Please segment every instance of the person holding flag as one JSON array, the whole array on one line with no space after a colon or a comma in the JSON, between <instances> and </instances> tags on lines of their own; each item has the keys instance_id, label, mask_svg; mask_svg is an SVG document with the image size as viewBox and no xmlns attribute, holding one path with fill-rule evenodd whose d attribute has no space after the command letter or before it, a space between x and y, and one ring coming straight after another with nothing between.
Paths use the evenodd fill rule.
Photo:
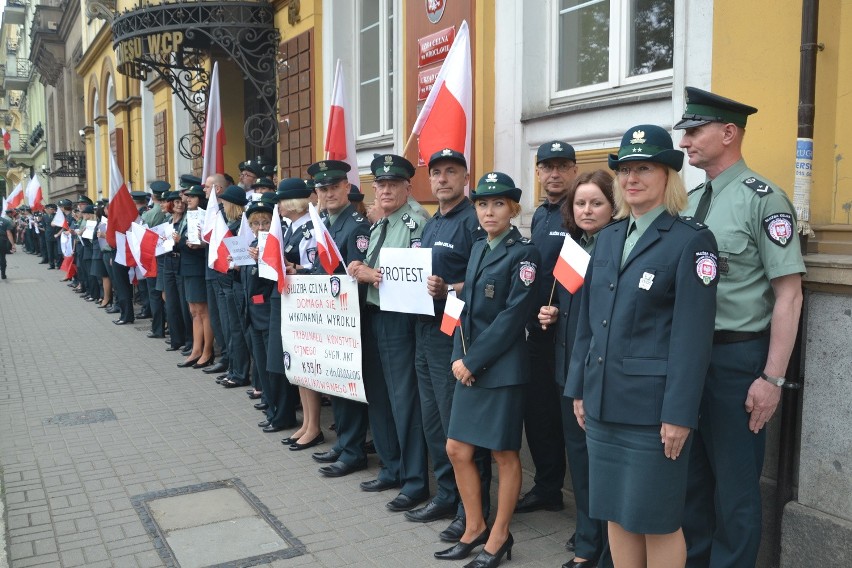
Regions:
<instances>
[{"instance_id":1,"label":"person holding flag","mask_svg":"<svg viewBox=\"0 0 852 568\"><path fill-rule=\"evenodd\" d=\"M585 433L578 425L574 415L572 397L560 396L563 434L575 503L576 517L574 536L567 546L576 556L564 564L562 568L588 568L596 565L602 568L611 568L613 562L608 558L599 560L605 548L606 536L606 524L589 517L589 492L588 455ZM603 170L581 173L570 186L561 209L563 225L567 230L566 245L573 245L588 264L588 256L593 252L598 231L611 222L615 207L612 176ZM579 291L586 269L582 262L572 262L572 255L565 261L561 252L554 273L556 280L556 302L540 307L538 319L543 330L555 327L555 379L560 393L564 392L570 357L574 341L579 312ZM560 268L563 261L568 265L566 278Z\"/></svg>"},{"instance_id":2,"label":"person holding flag","mask_svg":"<svg viewBox=\"0 0 852 568\"><path fill-rule=\"evenodd\" d=\"M0 279L6 279L7 262L6 255L16 252L15 237L12 229L13 225L12 221L4 217L0 217Z\"/></svg>"},{"instance_id":3,"label":"person holding flag","mask_svg":"<svg viewBox=\"0 0 852 568\"><path fill-rule=\"evenodd\" d=\"M347 198L351 187L346 174L351 170L349 163L334 160L313 163L306 172L313 177L316 192L326 207L327 216L317 232L318 254L311 270L311 274L343 274L348 263L365 260L370 238L369 221L357 212ZM329 451L313 453L313 460L326 464L318 469L325 477L341 477L368 467L365 449L366 434L368 426L367 405L342 397L330 397L337 431L337 442ZM320 240L326 241L324 246L335 258L330 257L324 266ZM342 257L342 264L336 257L335 247Z\"/></svg>"},{"instance_id":4,"label":"person holding flag","mask_svg":"<svg viewBox=\"0 0 852 568\"><path fill-rule=\"evenodd\" d=\"M56 203L49 203L45 205L45 212L44 221L45 227L44 231L45 247L44 252L48 265L48 270L56 269L57 243L56 236L61 229L52 223L58 210Z\"/></svg>"},{"instance_id":5,"label":"person holding flag","mask_svg":"<svg viewBox=\"0 0 852 568\"><path fill-rule=\"evenodd\" d=\"M509 528L521 488L522 476L519 454L523 427L523 394L530 370L524 341L525 325L537 307L539 279L537 273L541 258L539 250L510 223L521 212L520 199L522 192L508 175L500 172L489 172L480 178L471 197L481 226L485 235L474 243L465 275L462 295L465 305L460 329L455 332L452 356L452 373L456 380L448 431L447 453L452 463L465 511L465 530L459 542L451 548L435 553L436 559L457 560L465 558L479 545L485 546L470 565L481 568L498 566L505 554L510 560L514 541ZM476 447L489 448L498 467L499 477L497 512L493 525L489 530L482 508L481 479L474 458Z\"/></svg>"}]
</instances>

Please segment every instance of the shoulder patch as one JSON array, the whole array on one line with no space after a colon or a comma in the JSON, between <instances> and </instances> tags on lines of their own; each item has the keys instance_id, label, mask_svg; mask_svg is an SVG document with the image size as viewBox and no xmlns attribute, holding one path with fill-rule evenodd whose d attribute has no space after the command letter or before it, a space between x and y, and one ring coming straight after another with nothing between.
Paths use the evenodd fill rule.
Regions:
<instances>
[{"instance_id":1,"label":"shoulder patch","mask_svg":"<svg viewBox=\"0 0 852 568\"><path fill-rule=\"evenodd\" d=\"M786 247L793 239L794 234L793 217L791 214L782 212L772 214L763 219L762 223L765 231L770 240L775 244L782 247Z\"/></svg>"},{"instance_id":2,"label":"shoulder patch","mask_svg":"<svg viewBox=\"0 0 852 568\"><path fill-rule=\"evenodd\" d=\"M355 242L356 248L362 253L366 252L369 246L369 237L365 235L357 235Z\"/></svg>"},{"instance_id":3,"label":"shoulder patch","mask_svg":"<svg viewBox=\"0 0 852 568\"><path fill-rule=\"evenodd\" d=\"M691 194L703 189L705 185L705 183L702 183L693 189L688 192L688 195L692 195Z\"/></svg>"},{"instance_id":4,"label":"shoulder patch","mask_svg":"<svg viewBox=\"0 0 852 568\"><path fill-rule=\"evenodd\" d=\"M710 286L718 283L718 258L715 253L708 251L700 251L695 253L695 274L704 286Z\"/></svg>"},{"instance_id":5,"label":"shoulder patch","mask_svg":"<svg viewBox=\"0 0 852 568\"><path fill-rule=\"evenodd\" d=\"M749 177L744 179L743 178L742 183L751 189L755 191L756 194L761 197L773 193L773 190L767 183L763 182L752 176Z\"/></svg>"},{"instance_id":6,"label":"shoulder patch","mask_svg":"<svg viewBox=\"0 0 852 568\"><path fill-rule=\"evenodd\" d=\"M521 261L519 271L519 276L522 282L526 286L530 286L535 280L536 276L537 268L536 264L530 261Z\"/></svg>"}]
</instances>

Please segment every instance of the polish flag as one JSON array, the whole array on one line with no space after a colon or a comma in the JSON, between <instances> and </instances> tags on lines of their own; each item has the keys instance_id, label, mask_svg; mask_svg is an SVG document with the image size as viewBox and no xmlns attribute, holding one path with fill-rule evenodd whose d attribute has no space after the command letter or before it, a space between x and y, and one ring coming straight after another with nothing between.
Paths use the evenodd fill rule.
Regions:
<instances>
[{"instance_id":1,"label":"polish flag","mask_svg":"<svg viewBox=\"0 0 852 568\"><path fill-rule=\"evenodd\" d=\"M77 271L73 255L69 255L64 258L59 270L66 272L66 277L70 279L76 275Z\"/></svg>"},{"instance_id":2,"label":"polish flag","mask_svg":"<svg viewBox=\"0 0 852 568\"><path fill-rule=\"evenodd\" d=\"M229 269L230 265L228 260L229 252L223 240L233 236L224 219L218 212L214 220L214 226L209 236L208 259L208 267L222 273L227 273Z\"/></svg>"},{"instance_id":3,"label":"polish flag","mask_svg":"<svg viewBox=\"0 0 852 568\"><path fill-rule=\"evenodd\" d=\"M39 181L37 175L33 175L33 176L28 183L25 192L27 200L27 204L31 207L32 211L44 211L42 189Z\"/></svg>"},{"instance_id":4,"label":"polish flag","mask_svg":"<svg viewBox=\"0 0 852 568\"><path fill-rule=\"evenodd\" d=\"M9 209L15 209L22 204L24 197L24 193L22 183L23 182L19 182L16 186L12 192L7 198L6 203L6 207Z\"/></svg>"},{"instance_id":5,"label":"polish flag","mask_svg":"<svg viewBox=\"0 0 852 568\"><path fill-rule=\"evenodd\" d=\"M109 213L107 222L106 239L109 245L116 249L117 253L121 247L117 246L117 235L127 232L138 216L138 211L136 205L133 201L127 186L124 181L115 156L111 151L110 153L110 190Z\"/></svg>"},{"instance_id":6,"label":"polish flag","mask_svg":"<svg viewBox=\"0 0 852 568\"><path fill-rule=\"evenodd\" d=\"M211 73L203 147L202 184L206 181L207 177L219 173L224 173L224 147L226 142L221 110L218 69L218 62L215 62Z\"/></svg>"},{"instance_id":7,"label":"polish flag","mask_svg":"<svg viewBox=\"0 0 852 568\"><path fill-rule=\"evenodd\" d=\"M469 30L467 22L463 21L452 45L413 127L413 134L419 135L419 154L424 163L435 153L445 148L449 148L463 153L469 167L470 163L472 115L472 74Z\"/></svg>"},{"instance_id":8,"label":"polish flag","mask_svg":"<svg viewBox=\"0 0 852 568\"><path fill-rule=\"evenodd\" d=\"M217 218L222 219L222 209L215 192L215 189L211 188L210 194L205 212L205 216L202 224L201 237L203 241L209 243L213 231L216 223Z\"/></svg>"},{"instance_id":9,"label":"polish flag","mask_svg":"<svg viewBox=\"0 0 852 568\"><path fill-rule=\"evenodd\" d=\"M337 62L329 112L325 144L327 159L343 161L350 165L350 170L347 175L348 181L353 184L359 185L359 179L351 110L347 110L348 106L345 89L345 82L340 58Z\"/></svg>"},{"instance_id":10,"label":"polish flag","mask_svg":"<svg viewBox=\"0 0 852 568\"><path fill-rule=\"evenodd\" d=\"M131 267L136 266L136 262L133 256L130 248L130 244L128 241L127 232L121 233L116 232L114 236L116 242L115 253L115 262L124 266Z\"/></svg>"},{"instance_id":11,"label":"polish flag","mask_svg":"<svg viewBox=\"0 0 852 568\"><path fill-rule=\"evenodd\" d=\"M239 244L249 247L255 238L256 238L252 231L245 212L244 210L241 221L238 234L239 240Z\"/></svg>"},{"instance_id":12,"label":"polish flag","mask_svg":"<svg viewBox=\"0 0 852 568\"><path fill-rule=\"evenodd\" d=\"M127 242L132 256L141 273L145 277L153 278L157 276L157 272L156 249L159 242L159 236L156 232L146 228L138 223L133 223L130 231L127 232Z\"/></svg>"},{"instance_id":13,"label":"polish flag","mask_svg":"<svg viewBox=\"0 0 852 568\"><path fill-rule=\"evenodd\" d=\"M309 204L309 210L314 229L317 245L317 253L320 263L327 274L331 275L341 263L345 264L341 254L328 229L313 204Z\"/></svg>"},{"instance_id":14,"label":"polish flag","mask_svg":"<svg viewBox=\"0 0 852 568\"><path fill-rule=\"evenodd\" d=\"M277 288L279 293L283 293L286 282L286 265L284 256L283 237L283 230L280 218L277 214L273 214L270 230L267 237L263 253L261 259L276 271Z\"/></svg>"},{"instance_id":15,"label":"polish flag","mask_svg":"<svg viewBox=\"0 0 852 568\"><path fill-rule=\"evenodd\" d=\"M0 135L2 135L3 143L4 148L7 153L11 150L11 133L3 128L0 128Z\"/></svg>"},{"instance_id":16,"label":"polish flag","mask_svg":"<svg viewBox=\"0 0 852 568\"><path fill-rule=\"evenodd\" d=\"M58 209L52 220L51 225L65 229L69 229L69 225L64 213L62 209Z\"/></svg>"},{"instance_id":17,"label":"polish flag","mask_svg":"<svg viewBox=\"0 0 852 568\"><path fill-rule=\"evenodd\" d=\"M562 248L556 262L553 272L555 278L569 293L574 294L581 288L591 256L577 243L573 240L570 236L566 235Z\"/></svg>"},{"instance_id":18,"label":"polish flag","mask_svg":"<svg viewBox=\"0 0 852 568\"><path fill-rule=\"evenodd\" d=\"M440 331L447 335L452 336L456 327L460 327L461 323L460 319L465 303L456 297L455 294L450 293L447 296L443 319L440 327Z\"/></svg>"}]
</instances>

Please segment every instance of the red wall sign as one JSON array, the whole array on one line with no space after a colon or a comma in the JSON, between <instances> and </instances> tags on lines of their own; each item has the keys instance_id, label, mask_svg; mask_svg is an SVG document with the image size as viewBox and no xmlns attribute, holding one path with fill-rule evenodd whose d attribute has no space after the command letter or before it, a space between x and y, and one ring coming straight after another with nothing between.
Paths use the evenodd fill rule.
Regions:
<instances>
[{"instance_id":1,"label":"red wall sign","mask_svg":"<svg viewBox=\"0 0 852 568\"><path fill-rule=\"evenodd\" d=\"M453 26L418 39L418 67L421 68L444 60L454 40L456 31L454 26Z\"/></svg>"}]
</instances>

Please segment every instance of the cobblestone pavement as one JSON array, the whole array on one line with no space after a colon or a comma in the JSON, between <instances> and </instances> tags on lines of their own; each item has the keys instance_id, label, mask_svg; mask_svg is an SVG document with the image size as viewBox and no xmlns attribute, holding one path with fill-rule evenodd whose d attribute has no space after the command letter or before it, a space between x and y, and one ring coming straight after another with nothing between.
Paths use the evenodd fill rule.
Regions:
<instances>
[{"instance_id":1,"label":"cobblestone pavement","mask_svg":"<svg viewBox=\"0 0 852 568\"><path fill-rule=\"evenodd\" d=\"M153 567L169 565L157 551L162 542L151 535L131 499L150 492L166 492L200 484L237 480L304 546L304 555L274 560L263 566L462 566L458 563L434 561L431 553L444 547L437 537L448 521L417 525L383 507L394 495L361 492L357 484L376 475L376 456L371 456L370 469L338 480L321 477L309 452L289 452L279 442L281 434L263 434L256 425L261 418L241 389L224 390L202 371L178 369L179 355L165 352L163 340L145 338L150 319L120 328L110 324L111 317L73 293L61 280L63 273L38 264L38 257L20 253L9 256L9 280L0 281L0 457L5 493L8 557L10 567ZM562 547L573 529L573 511L568 508L562 513L541 512L516 516L511 528L516 542L510 567L559 566L570 557ZM331 413L326 407L322 413L327 438ZM524 489L532 483L526 472Z\"/></svg>"}]
</instances>

